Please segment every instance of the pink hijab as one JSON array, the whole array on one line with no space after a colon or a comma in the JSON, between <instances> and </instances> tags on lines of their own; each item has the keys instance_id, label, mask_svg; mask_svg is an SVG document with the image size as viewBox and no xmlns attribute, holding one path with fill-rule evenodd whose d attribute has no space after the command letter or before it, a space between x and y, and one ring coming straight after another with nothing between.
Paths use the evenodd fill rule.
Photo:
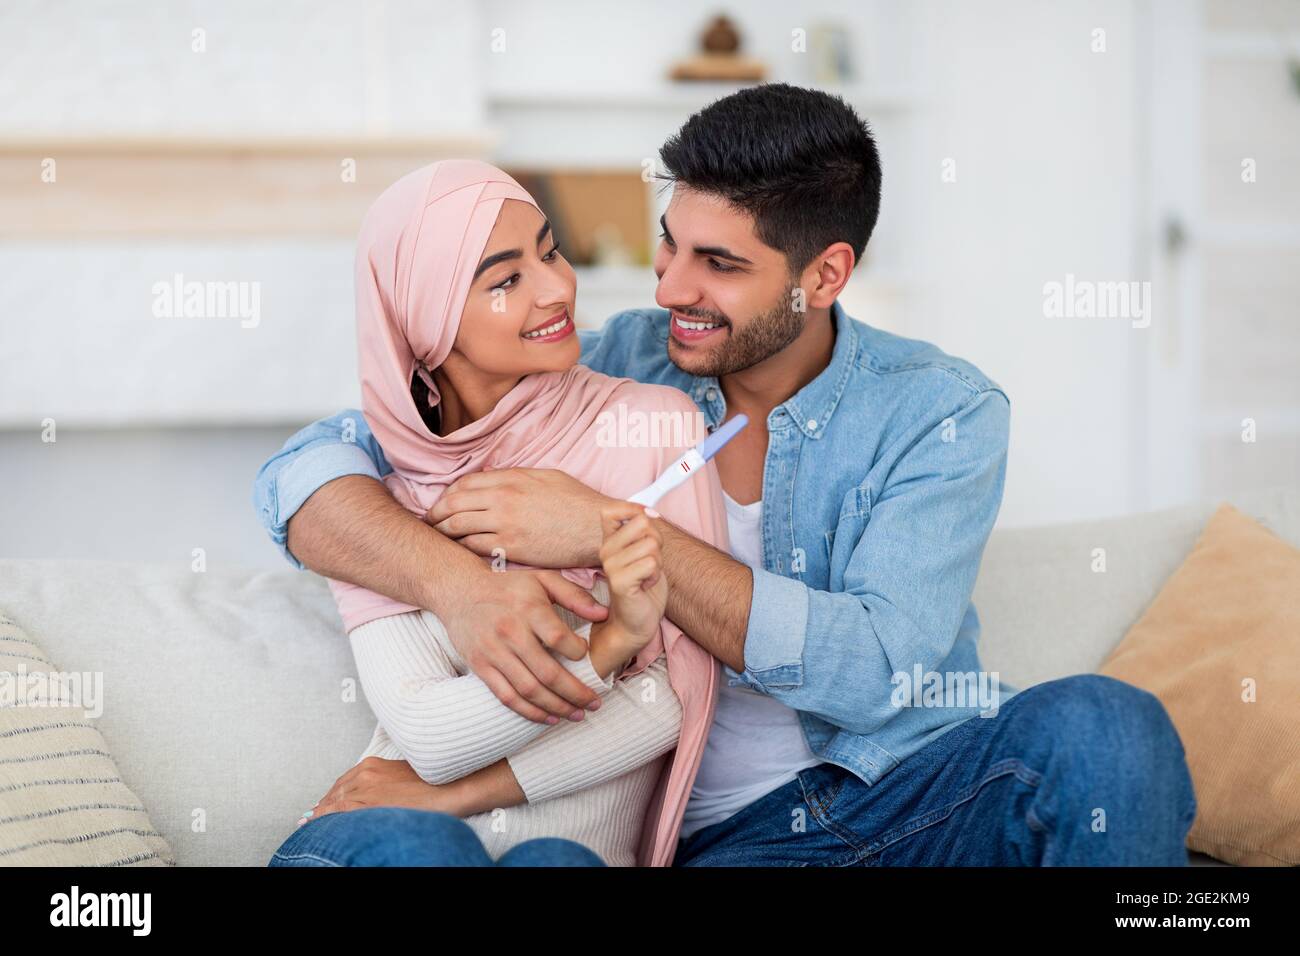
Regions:
<instances>
[{"instance_id":1,"label":"pink hijab","mask_svg":"<svg viewBox=\"0 0 1300 956\"><path fill-rule=\"evenodd\" d=\"M578 363L567 370L526 375L486 416L448 435L439 437L427 428L410 394L411 375L419 374L428 386L431 406L441 398L429 370L441 365L452 349L473 276L506 199L538 205L515 180L489 164L470 160L446 160L418 169L394 183L375 201L362 223L355 263L357 329L363 415L394 471L384 479L397 501L422 516L456 478L478 471L516 467L557 468L612 497L627 498L653 479L682 450L603 448L596 439L599 414L620 402L650 411L694 405L678 391L599 374ZM666 652L670 682L683 707L682 731L671 768L663 774L646 822L640 854L642 865L668 865L711 719L719 674L715 660L665 618L658 636L624 672L633 675ZM720 549L728 548L716 469L667 495L658 509L673 522ZM350 583L329 580L347 631L376 618L419 609ZM590 590L599 571L581 567L561 573Z\"/></svg>"}]
</instances>

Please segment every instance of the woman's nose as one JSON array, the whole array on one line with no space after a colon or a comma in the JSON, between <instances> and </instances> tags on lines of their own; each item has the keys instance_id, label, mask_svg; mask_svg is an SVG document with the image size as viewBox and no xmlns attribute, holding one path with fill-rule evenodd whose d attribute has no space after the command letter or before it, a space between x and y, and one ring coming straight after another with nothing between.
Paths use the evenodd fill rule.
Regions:
<instances>
[{"instance_id":1,"label":"woman's nose","mask_svg":"<svg viewBox=\"0 0 1300 956\"><path fill-rule=\"evenodd\" d=\"M551 307L560 303L568 303L574 298L576 290L576 276L573 275L572 270L568 270L569 275L550 274L539 287L536 302L537 307L542 308Z\"/></svg>"}]
</instances>

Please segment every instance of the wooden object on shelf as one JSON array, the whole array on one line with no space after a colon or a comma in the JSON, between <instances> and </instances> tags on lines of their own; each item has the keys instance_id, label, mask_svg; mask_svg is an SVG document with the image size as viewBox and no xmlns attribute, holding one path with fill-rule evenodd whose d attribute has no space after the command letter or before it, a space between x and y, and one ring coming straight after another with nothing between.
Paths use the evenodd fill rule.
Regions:
<instances>
[{"instance_id":1,"label":"wooden object on shelf","mask_svg":"<svg viewBox=\"0 0 1300 956\"><path fill-rule=\"evenodd\" d=\"M493 142L484 134L402 138L244 138L164 137L0 138L0 239L173 236L190 238L263 236L354 237L366 209L382 190L404 174L437 159L455 157L486 158Z\"/></svg>"},{"instance_id":2,"label":"wooden object on shelf","mask_svg":"<svg viewBox=\"0 0 1300 956\"><path fill-rule=\"evenodd\" d=\"M670 74L671 79L679 81L713 81L760 82L766 77L767 69L766 64L756 58L725 54L699 54L675 64Z\"/></svg>"},{"instance_id":3,"label":"wooden object on shelf","mask_svg":"<svg viewBox=\"0 0 1300 956\"><path fill-rule=\"evenodd\" d=\"M763 61L741 54L741 36L732 21L723 14L710 21L700 39L700 52L676 63L670 73L671 79L679 81L712 81L757 82L765 79L767 68Z\"/></svg>"},{"instance_id":4,"label":"wooden object on shelf","mask_svg":"<svg viewBox=\"0 0 1300 956\"><path fill-rule=\"evenodd\" d=\"M512 167L508 170L534 197L551 220L566 257L575 265L649 264L650 254L647 238L651 233L651 204L648 185L642 179L639 171L565 170L524 171Z\"/></svg>"},{"instance_id":5,"label":"wooden object on shelf","mask_svg":"<svg viewBox=\"0 0 1300 956\"><path fill-rule=\"evenodd\" d=\"M711 21L701 39L701 47L705 52L719 54L735 54L739 52L741 43L739 33L730 19L724 15L718 15Z\"/></svg>"}]
</instances>

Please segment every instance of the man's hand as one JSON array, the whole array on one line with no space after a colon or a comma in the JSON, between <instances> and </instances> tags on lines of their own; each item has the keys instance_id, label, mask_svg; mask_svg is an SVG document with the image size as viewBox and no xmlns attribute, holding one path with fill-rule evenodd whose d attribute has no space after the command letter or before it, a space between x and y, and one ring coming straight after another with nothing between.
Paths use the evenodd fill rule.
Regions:
<instances>
[{"instance_id":1,"label":"man's hand","mask_svg":"<svg viewBox=\"0 0 1300 956\"><path fill-rule=\"evenodd\" d=\"M600 706L599 696L557 661L549 648L573 660L580 660L589 653L588 644L565 625L552 607L553 602L590 621L604 620L609 612L585 590L554 571L517 570L496 572L485 569L473 586L461 593L456 601L445 601L441 619L454 646L469 667L506 706L532 721L547 722L547 717L581 719L583 707L594 710Z\"/></svg>"},{"instance_id":2,"label":"man's hand","mask_svg":"<svg viewBox=\"0 0 1300 956\"><path fill-rule=\"evenodd\" d=\"M489 556L500 547L508 560L516 563L545 568L596 567L602 538L600 509L616 501L597 492L560 470L515 468L475 473L462 477L450 485L424 519L437 530L480 555Z\"/></svg>"},{"instance_id":3,"label":"man's hand","mask_svg":"<svg viewBox=\"0 0 1300 956\"><path fill-rule=\"evenodd\" d=\"M536 722L582 714L580 708L598 706L598 696L565 669L547 652L547 646L576 661L588 653L587 644L564 624L551 605L557 603L589 621L604 621L608 612L584 590L554 572L491 571L477 555L437 531L396 501L382 483L365 476L351 475L336 479L319 488L289 521L289 547L307 567L327 577L347 581L439 615L471 669L513 710Z\"/></svg>"},{"instance_id":4,"label":"man's hand","mask_svg":"<svg viewBox=\"0 0 1300 956\"><path fill-rule=\"evenodd\" d=\"M391 760L372 756L366 758L343 774L310 813L313 818L333 813L378 806L397 806L454 813L456 809L452 795L453 785L442 787L430 784L421 779L406 760ZM298 824L307 821L306 815Z\"/></svg>"}]
</instances>

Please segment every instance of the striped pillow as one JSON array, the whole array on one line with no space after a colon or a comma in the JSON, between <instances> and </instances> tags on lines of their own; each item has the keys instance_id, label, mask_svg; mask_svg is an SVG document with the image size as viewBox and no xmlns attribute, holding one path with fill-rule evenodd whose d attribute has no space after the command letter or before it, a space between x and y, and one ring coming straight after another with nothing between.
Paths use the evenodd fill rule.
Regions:
<instances>
[{"instance_id":1,"label":"striped pillow","mask_svg":"<svg viewBox=\"0 0 1300 956\"><path fill-rule=\"evenodd\" d=\"M131 789L122 781L103 736L91 720L97 715L95 698L79 688L72 678L57 673L39 645L12 621L0 613L0 866L100 866L175 865L172 851ZM96 686L92 674L90 679L86 689Z\"/></svg>"}]
</instances>

